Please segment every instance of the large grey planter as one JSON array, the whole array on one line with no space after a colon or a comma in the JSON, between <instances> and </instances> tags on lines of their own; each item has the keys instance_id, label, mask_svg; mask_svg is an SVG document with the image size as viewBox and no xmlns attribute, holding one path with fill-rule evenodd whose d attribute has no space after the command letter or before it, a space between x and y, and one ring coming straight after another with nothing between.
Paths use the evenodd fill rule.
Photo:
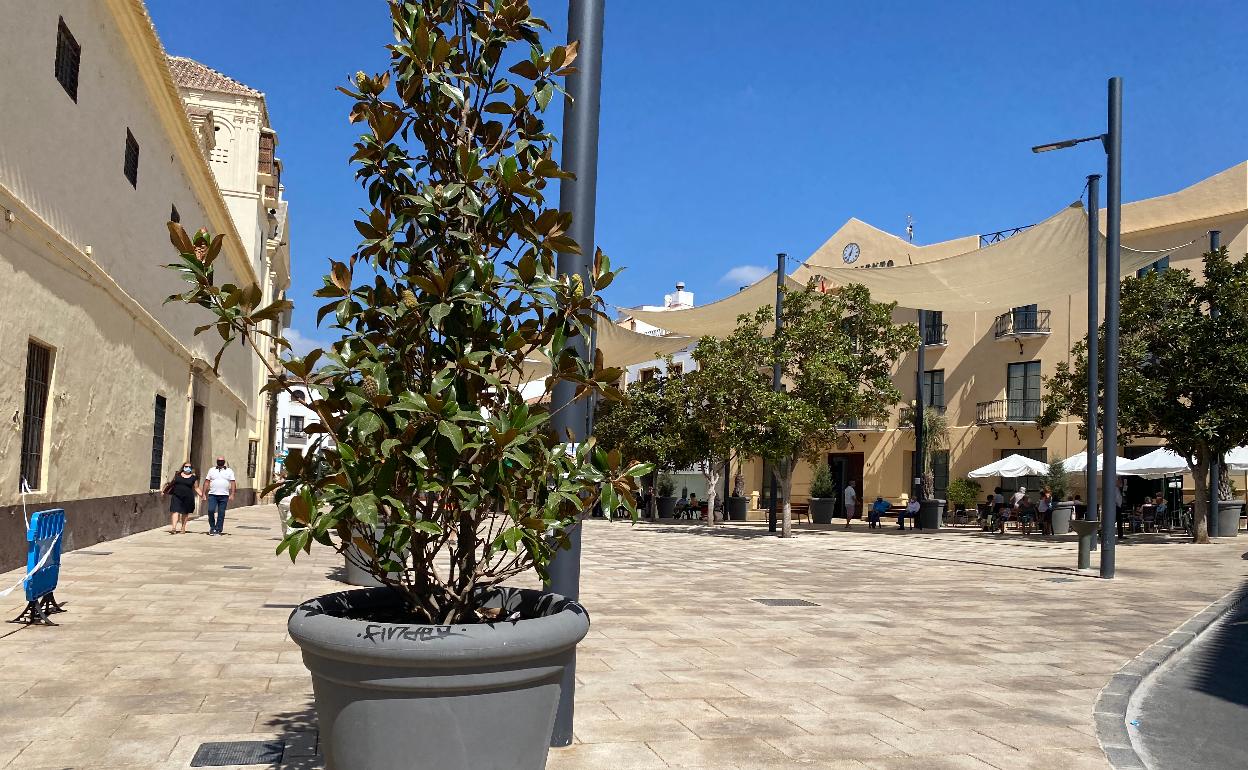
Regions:
<instances>
[{"instance_id":1,"label":"large grey planter","mask_svg":"<svg viewBox=\"0 0 1248 770\"><path fill-rule=\"evenodd\" d=\"M746 521L749 502L749 498L743 497L734 497L729 497L729 519L733 521Z\"/></svg>"},{"instance_id":2,"label":"large grey planter","mask_svg":"<svg viewBox=\"0 0 1248 770\"><path fill-rule=\"evenodd\" d=\"M1075 509L1075 505L1073 501L1064 501L1056 504L1052 511L1052 533L1055 535L1063 535L1068 534L1071 530L1071 523Z\"/></svg>"},{"instance_id":3,"label":"large grey planter","mask_svg":"<svg viewBox=\"0 0 1248 770\"><path fill-rule=\"evenodd\" d=\"M934 499L932 500L921 500L917 523L919 529L939 529L942 523L943 512L946 506L946 501Z\"/></svg>"},{"instance_id":4,"label":"large grey planter","mask_svg":"<svg viewBox=\"0 0 1248 770\"><path fill-rule=\"evenodd\" d=\"M812 522L816 524L828 524L832 523L837 498L833 497L825 498L815 498L813 497L809 499L809 510Z\"/></svg>"},{"instance_id":5,"label":"large grey planter","mask_svg":"<svg viewBox=\"0 0 1248 770\"><path fill-rule=\"evenodd\" d=\"M589 628L589 616L581 606L562 597L529 589L502 588L490 604L503 607L504 617L518 610L523 620L447 626L392 623L350 619L371 609L396 606L399 594L383 587L332 594L308 601L294 610L288 622L289 635L299 646L312 677L321 748L328 770L394 770L398 768L436 768L440 770L540 770L545 767L563 670Z\"/></svg>"},{"instance_id":6,"label":"large grey planter","mask_svg":"<svg viewBox=\"0 0 1248 770\"><path fill-rule=\"evenodd\" d=\"M658 514L660 518L673 518L674 516L677 498L673 496L662 496L657 498L657 502Z\"/></svg>"},{"instance_id":7,"label":"large grey planter","mask_svg":"<svg viewBox=\"0 0 1248 770\"><path fill-rule=\"evenodd\" d=\"M1220 501L1218 507L1218 532L1217 537L1221 538L1230 537L1236 537L1240 526L1240 518L1243 514L1246 501L1238 500Z\"/></svg>"}]
</instances>

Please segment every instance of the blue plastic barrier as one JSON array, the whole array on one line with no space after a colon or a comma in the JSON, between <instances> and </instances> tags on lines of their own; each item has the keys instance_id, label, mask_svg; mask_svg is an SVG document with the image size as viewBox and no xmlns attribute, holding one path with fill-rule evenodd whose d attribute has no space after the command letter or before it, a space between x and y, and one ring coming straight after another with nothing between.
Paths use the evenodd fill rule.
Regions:
<instances>
[{"instance_id":1,"label":"blue plastic barrier","mask_svg":"<svg viewBox=\"0 0 1248 770\"><path fill-rule=\"evenodd\" d=\"M65 513L63 509L34 512L29 524L27 534L27 576L25 580L25 594L29 605L13 622L39 623L47 625L56 625L48 619L47 614L64 611L52 595L58 583L62 548L62 536L65 525Z\"/></svg>"}]
</instances>

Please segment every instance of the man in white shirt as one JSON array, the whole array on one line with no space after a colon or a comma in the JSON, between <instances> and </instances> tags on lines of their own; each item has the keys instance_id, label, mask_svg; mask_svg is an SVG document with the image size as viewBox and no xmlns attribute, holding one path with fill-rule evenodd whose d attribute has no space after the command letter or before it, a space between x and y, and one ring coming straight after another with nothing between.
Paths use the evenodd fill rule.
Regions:
<instances>
[{"instance_id":1,"label":"man in white shirt","mask_svg":"<svg viewBox=\"0 0 1248 770\"><path fill-rule=\"evenodd\" d=\"M205 477L205 483L201 494L207 501L207 509L210 528L209 535L223 535L223 526L226 508L232 499L236 491L236 478L232 469L228 467L223 456L217 456L216 461L216 466L208 471Z\"/></svg>"},{"instance_id":2,"label":"man in white shirt","mask_svg":"<svg viewBox=\"0 0 1248 770\"><path fill-rule=\"evenodd\" d=\"M846 522L845 526L848 530L851 521L854 517L857 503L857 494L854 486L854 482L851 480L843 492Z\"/></svg>"}]
</instances>

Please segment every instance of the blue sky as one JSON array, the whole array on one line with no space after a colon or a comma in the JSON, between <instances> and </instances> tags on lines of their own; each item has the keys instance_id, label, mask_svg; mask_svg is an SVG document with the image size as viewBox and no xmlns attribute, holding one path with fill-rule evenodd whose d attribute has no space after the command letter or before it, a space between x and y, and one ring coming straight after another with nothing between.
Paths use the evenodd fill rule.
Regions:
<instances>
[{"instance_id":1,"label":"blue sky","mask_svg":"<svg viewBox=\"0 0 1248 770\"><path fill-rule=\"evenodd\" d=\"M725 295L772 265L777 250L804 259L852 215L899 235L912 214L919 243L1031 224L1079 198L1086 174L1103 172L1103 155L1095 144L1037 156L1028 151L1032 144L1104 131L1106 78L1124 76L1124 200L1168 193L1248 158L1244 126L1248 124L1248 53L1235 39L1248 23L1248 7L1234 2L943 2L811 2L795 0L610 0L606 17L597 243L628 270L607 293L609 302L625 306L659 301L681 279L702 303ZM350 72L382 68L389 21L381 0L221 1L189 11L184 0L147 0L168 52L193 57L266 93L286 170L283 178L292 209L294 327L303 337L316 338L314 290L328 258L349 256L359 238L351 222L363 198L345 161L357 132L345 121L349 100L333 90ZM558 0L534 0L562 39L567 4Z\"/></svg>"}]
</instances>

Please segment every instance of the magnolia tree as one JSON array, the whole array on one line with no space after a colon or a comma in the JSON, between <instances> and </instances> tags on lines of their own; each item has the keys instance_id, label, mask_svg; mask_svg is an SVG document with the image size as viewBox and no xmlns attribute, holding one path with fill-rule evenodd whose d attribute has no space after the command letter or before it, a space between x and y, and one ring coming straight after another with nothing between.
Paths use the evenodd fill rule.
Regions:
<instances>
[{"instance_id":1,"label":"magnolia tree","mask_svg":"<svg viewBox=\"0 0 1248 770\"><path fill-rule=\"evenodd\" d=\"M1208 543L1207 511L1209 463L1230 449L1248 442L1248 260L1232 262L1224 248L1204 255L1203 282L1188 269L1161 270L1124 280L1121 293L1118 421L1121 438L1160 438L1186 459L1192 468L1195 491L1195 541ZM1059 362L1055 376L1047 379L1041 425L1051 425L1066 416L1086 414L1088 357L1086 337L1072 349L1072 362ZM1099 329L1101 356L1104 352L1104 325ZM1103 375L1105 360L1097 362ZM1086 438L1086 422L1080 430Z\"/></svg>"},{"instance_id":2,"label":"magnolia tree","mask_svg":"<svg viewBox=\"0 0 1248 770\"><path fill-rule=\"evenodd\" d=\"M839 427L857 419L885 419L902 395L891 379L894 362L919 344L916 325L896 325L891 316L896 305L873 302L866 287L854 284L830 293L819 292L812 284L799 291L786 291L783 297L781 331L773 335L774 311L769 306L739 318L736 330L727 339L702 338L694 355L701 370L721 372L726 386L730 385L733 411L743 423L734 433L741 450L770 460L783 503L782 537L791 536L791 493L793 470L800 458L818 464L822 452L837 439ZM784 390L775 393L772 388L772 364L779 362Z\"/></svg>"},{"instance_id":3,"label":"magnolia tree","mask_svg":"<svg viewBox=\"0 0 1248 770\"><path fill-rule=\"evenodd\" d=\"M331 345L284 361L267 389L311 388L317 420L304 428L316 438L307 452L291 451L277 498L290 497L292 528L277 550L294 558L316 543L342 551L403 597L411 620L440 624L473 622L484 617L489 588L532 568L545 579L548 564L594 502L633 507L636 479L650 472L588 442L575 447L552 429L547 406L530 406L520 392L526 359L548 358L555 373L545 381L547 395L558 379L577 383L577 397L619 395L611 385L622 373L568 353L568 341L605 319L598 293L616 277L603 253L594 256L589 284L556 273L555 254L580 251L567 234L570 217L547 204L548 185L567 176L555 158L555 139L541 116L576 58L576 45L545 47L541 38L549 28L522 0L483 4L464 0L389 1L394 38L381 73L357 73L343 93L351 99L350 120L364 128L351 157L368 204L354 225L363 239L357 251L343 261L332 260L317 296L326 301L318 313L339 336ZM225 346L241 337L260 351L267 322L290 307L283 299L262 308L257 288L215 284L213 263L222 241L201 231L193 237L169 223L179 258L172 266L190 286L172 299L206 308Z\"/></svg>"}]
</instances>

